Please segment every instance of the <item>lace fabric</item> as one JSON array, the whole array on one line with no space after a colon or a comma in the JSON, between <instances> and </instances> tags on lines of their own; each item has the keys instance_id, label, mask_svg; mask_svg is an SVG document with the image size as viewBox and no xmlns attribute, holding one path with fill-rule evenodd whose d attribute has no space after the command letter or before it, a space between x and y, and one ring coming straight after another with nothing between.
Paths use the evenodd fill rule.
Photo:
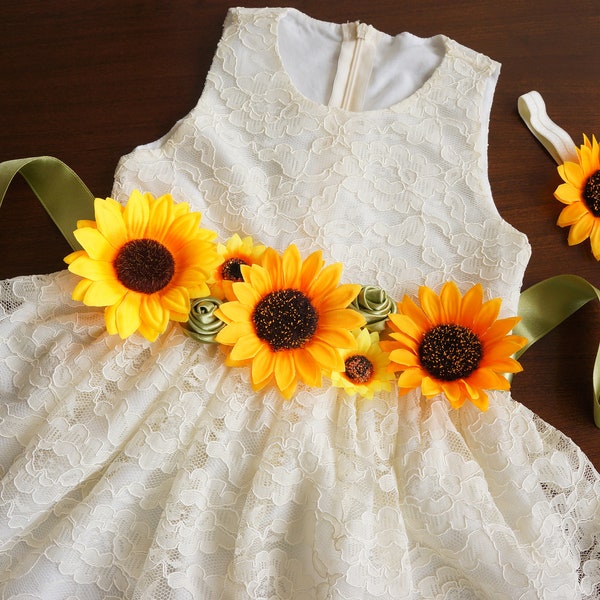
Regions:
<instances>
[{"instance_id":1,"label":"lace fabric","mask_svg":"<svg viewBox=\"0 0 600 600\"><path fill-rule=\"evenodd\" d=\"M503 392L491 392L491 408L483 414L470 405L454 412L442 396L428 401L415 391L399 399L395 390L366 401L333 388L301 388L286 403L274 390L252 391L247 370L226 368L220 348L195 342L175 324L152 345L136 335L124 341L106 334L101 312L70 300L75 277L66 272L3 281L0 295L0 598L307 598L447 598L592 599L600 595L599 518L600 481L596 470L573 442ZM166 136L123 157L117 171L113 196L123 201L134 187L188 201L223 240L238 232L281 250L294 241L304 253L321 248L327 260L344 262L344 280L383 287L396 299L453 278L461 288L481 281L490 297L502 296L505 312L514 314L529 250L526 238L501 219L493 203L486 172L487 121L498 64L442 36L444 54L433 67L430 53L422 84L387 106L353 112L327 104L327 85L313 98L303 95L286 70L278 35L282 21L342 42L341 26L318 22L293 9L231 9L200 102ZM328 52L320 71L332 82L336 55ZM372 85L389 79L375 57ZM379 33L379 44L401 42Z\"/></svg>"}]
</instances>

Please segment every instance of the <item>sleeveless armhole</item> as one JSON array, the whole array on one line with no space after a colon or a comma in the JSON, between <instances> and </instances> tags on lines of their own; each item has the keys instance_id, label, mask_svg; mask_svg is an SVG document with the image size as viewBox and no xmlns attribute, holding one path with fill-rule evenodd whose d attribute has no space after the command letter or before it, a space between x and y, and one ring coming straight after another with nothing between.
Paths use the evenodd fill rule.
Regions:
<instances>
[{"instance_id":1,"label":"sleeveless armhole","mask_svg":"<svg viewBox=\"0 0 600 600\"><path fill-rule=\"evenodd\" d=\"M199 98L194 107L181 117L160 137L153 141L136 146L128 153L120 157L116 167L111 197L123 204L134 189L145 189L143 174L145 165L149 166L148 172L155 170L159 167L160 175L153 179L152 188L154 195L158 195L162 193L171 193L173 189L169 182L175 180L173 163L169 158L167 142L178 137L178 129L193 119L193 115L202 106L207 94L211 92L211 75L215 70L216 64L223 61L222 51L230 36L229 31L238 26L239 12L238 8L229 8L223 23L222 32Z\"/></svg>"}]
</instances>

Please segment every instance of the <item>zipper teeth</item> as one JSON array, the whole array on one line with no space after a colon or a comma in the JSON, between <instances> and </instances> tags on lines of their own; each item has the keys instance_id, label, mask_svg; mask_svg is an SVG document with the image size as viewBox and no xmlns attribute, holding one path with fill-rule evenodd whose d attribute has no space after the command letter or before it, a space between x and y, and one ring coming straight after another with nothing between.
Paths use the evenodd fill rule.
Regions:
<instances>
[{"instance_id":1,"label":"zipper teeth","mask_svg":"<svg viewBox=\"0 0 600 600\"><path fill-rule=\"evenodd\" d=\"M361 38L356 38L355 44L352 57L347 80L341 105L343 109L348 110L351 102L354 90L356 78L360 61L360 57L364 40Z\"/></svg>"}]
</instances>

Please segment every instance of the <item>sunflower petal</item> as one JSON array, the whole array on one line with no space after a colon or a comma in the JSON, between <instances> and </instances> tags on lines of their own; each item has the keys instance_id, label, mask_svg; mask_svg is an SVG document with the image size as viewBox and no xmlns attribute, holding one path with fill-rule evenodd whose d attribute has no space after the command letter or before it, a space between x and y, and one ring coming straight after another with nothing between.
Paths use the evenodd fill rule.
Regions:
<instances>
[{"instance_id":1,"label":"sunflower petal","mask_svg":"<svg viewBox=\"0 0 600 600\"><path fill-rule=\"evenodd\" d=\"M165 293L161 295L161 300L164 306L170 310L170 311L187 314L190 310L190 302L189 293L187 289L183 287L173 287Z\"/></svg>"},{"instance_id":2,"label":"sunflower petal","mask_svg":"<svg viewBox=\"0 0 600 600\"><path fill-rule=\"evenodd\" d=\"M365 325L365 318L359 313L351 309L340 309L326 312L319 316L319 326L326 328L339 328L351 330L360 328Z\"/></svg>"},{"instance_id":3,"label":"sunflower petal","mask_svg":"<svg viewBox=\"0 0 600 600\"><path fill-rule=\"evenodd\" d=\"M481 309L483 302L483 288L480 284L476 284L467 291L463 297L461 303L461 314L459 324L470 328L472 327L477 315Z\"/></svg>"},{"instance_id":4,"label":"sunflower petal","mask_svg":"<svg viewBox=\"0 0 600 600\"><path fill-rule=\"evenodd\" d=\"M578 163L567 161L558 167L559 174L563 180L580 189L585 180L585 175L581 167Z\"/></svg>"},{"instance_id":5,"label":"sunflower petal","mask_svg":"<svg viewBox=\"0 0 600 600\"><path fill-rule=\"evenodd\" d=\"M301 270L302 260L299 251L295 244L291 244L285 251L282 258L282 269L283 279L282 283L283 287L295 289L300 285Z\"/></svg>"},{"instance_id":6,"label":"sunflower petal","mask_svg":"<svg viewBox=\"0 0 600 600\"><path fill-rule=\"evenodd\" d=\"M442 322L444 318L441 302L437 294L430 288L426 286L421 286L419 289L419 297L421 308L432 323L438 324Z\"/></svg>"},{"instance_id":7,"label":"sunflower petal","mask_svg":"<svg viewBox=\"0 0 600 600\"><path fill-rule=\"evenodd\" d=\"M127 289L116 280L106 280L102 281L92 281L86 292L82 302L88 306L94 306L99 307L108 306L120 302L127 292Z\"/></svg>"},{"instance_id":8,"label":"sunflower petal","mask_svg":"<svg viewBox=\"0 0 600 600\"><path fill-rule=\"evenodd\" d=\"M302 348L295 351L295 361L296 371L299 379L303 381L308 385L314 387L320 387L322 383L322 369L309 352Z\"/></svg>"},{"instance_id":9,"label":"sunflower petal","mask_svg":"<svg viewBox=\"0 0 600 600\"><path fill-rule=\"evenodd\" d=\"M312 357L322 368L334 371L340 371L344 370L344 362L337 350L329 345L317 340L312 339L310 343L305 346L306 350Z\"/></svg>"},{"instance_id":10,"label":"sunflower petal","mask_svg":"<svg viewBox=\"0 0 600 600\"><path fill-rule=\"evenodd\" d=\"M417 355L409 350L403 349L395 349L390 352L390 362L394 363L402 368L411 368L420 366L420 362Z\"/></svg>"},{"instance_id":11,"label":"sunflower petal","mask_svg":"<svg viewBox=\"0 0 600 600\"><path fill-rule=\"evenodd\" d=\"M600 219L594 223L592 231L590 235L590 241L593 254L596 260L600 260Z\"/></svg>"},{"instance_id":12,"label":"sunflower petal","mask_svg":"<svg viewBox=\"0 0 600 600\"><path fill-rule=\"evenodd\" d=\"M219 331L216 339L219 343L230 346L235 345L240 338L254 333L252 325L246 321L234 322L227 325Z\"/></svg>"},{"instance_id":13,"label":"sunflower petal","mask_svg":"<svg viewBox=\"0 0 600 600\"><path fill-rule=\"evenodd\" d=\"M331 293L338 285L342 274L342 267L341 263L335 263L329 265L322 269L318 276L310 283L307 289L307 294L312 298L317 298L324 297Z\"/></svg>"},{"instance_id":14,"label":"sunflower petal","mask_svg":"<svg viewBox=\"0 0 600 600\"><path fill-rule=\"evenodd\" d=\"M150 213L149 206L149 200L148 196L143 194L138 190L134 190L128 200L123 212L123 219L127 228L128 234L130 238L143 239L146 235L146 229Z\"/></svg>"},{"instance_id":15,"label":"sunflower petal","mask_svg":"<svg viewBox=\"0 0 600 600\"><path fill-rule=\"evenodd\" d=\"M420 387L422 383L424 375L423 371L419 368L409 368L400 374L398 381L398 387L405 389L412 389Z\"/></svg>"},{"instance_id":16,"label":"sunflower petal","mask_svg":"<svg viewBox=\"0 0 600 600\"><path fill-rule=\"evenodd\" d=\"M294 355L293 351L282 351L275 354L275 366L274 370L275 380L278 387L282 392L290 388L296 381L296 370L294 360Z\"/></svg>"},{"instance_id":17,"label":"sunflower petal","mask_svg":"<svg viewBox=\"0 0 600 600\"><path fill-rule=\"evenodd\" d=\"M261 348L263 347L264 343L252 333L243 336L239 338L229 354L231 358L236 361L245 361L254 358ZM226 328L224 328L219 333L216 338L218 342L220 336Z\"/></svg>"},{"instance_id":18,"label":"sunflower petal","mask_svg":"<svg viewBox=\"0 0 600 600\"><path fill-rule=\"evenodd\" d=\"M265 344L256 354L252 360L251 373L251 378L253 386L258 386L270 380L273 375L275 364L275 355Z\"/></svg>"},{"instance_id":19,"label":"sunflower petal","mask_svg":"<svg viewBox=\"0 0 600 600\"><path fill-rule=\"evenodd\" d=\"M579 244L591 235L595 220L595 219L589 212L583 216L575 223L570 227L568 238L568 244L571 245Z\"/></svg>"},{"instance_id":20,"label":"sunflower petal","mask_svg":"<svg viewBox=\"0 0 600 600\"><path fill-rule=\"evenodd\" d=\"M336 348L343 349L352 349L356 347L356 340L352 334L347 329L335 328L319 327L314 336L314 338L330 345Z\"/></svg>"},{"instance_id":21,"label":"sunflower petal","mask_svg":"<svg viewBox=\"0 0 600 600\"><path fill-rule=\"evenodd\" d=\"M461 301L462 297L457 286L452 280L443 285L440 295L440 299L442 307L442 312L444 321L449 322L455 322L458 320L460 313Z\"/></svg>"},{"instance_id":22,"label":"sunflower petal","mask_svg":"<svg viewBox=\"0 0 600 600\"><path fill-rule=\"evenodd\" d=\"M140 315L141 321L145 328L149 328L162 334L166 328L169 320L170 312L163 307L159 299L156 295L145 295L142 299L140 306Z\"/></svg>"},{"instance_id":23,"label":"sunflower petal","mask_svg":"<svg viewBox=\"0 0 600 600\"><path fill-rule=\"evenodd\" d=\"M443 389L439 382L427 375L425 375L422 380L421 385L422 392L424 396L429 398L437 395L442 393Z\"/></svg>"},{"instance_id":24,"label":"sunflower petal","mask_svg":"<svg viewBox=\"0 0 600 600\"><path fill-rule=\"evenodd\" d=\"M141 299L140 294L133 292L128 292L120 303L116 305L116 324L117 330L122 340L133 334L139 327L141 322L140 313L140 305Z\"/></svg>"},{"instance_id":25,"label":"sunflower petal","mask_svg":"<svg viewBox=\"0 0 600 600\"><path fill-rule=\"evenodd\" d=\"M558 226L563 227L572 225L578 221L587 214L589 214L589 211L583 202L575 202L563 208L558 218L557 223Z\"/></svg>"},{"instance_id":26,"label":"sunflower petal","mask_svg":"<svg viewBox=\"0 0 600 600\"><path fill-rule=\"evenodd\" d=\"M100 232L98 229L86 227L75 230L74 235L77 240L88 254L91 259L112 262L117 254L116 250Z\"/></svg>"},{"instance_id":27,"label":"sunflower petal","mask_svg":"<svg viewBox=\"0 0 600 600\"><path fill-rule=\"evenodd\" d=\"M573 203L580 202L582 198L581 191L576 187L569 183L563 183L557 187L554 193L554 197L561 202L569 205Z\"/></svg>"},{"instance_id":28,"label":"sunflower petal","mask_svg":"<svg viewBox=\"0 0 600 600\"><path fill-rule=\"evenodd\" d=\"M300 284L303 289L307 289L311 283L317 276L317 275L322 268L324 264L321 251L315 251L306 258L303 262L301 272L301 279Z\"/></svg>"},{"instance_id":29,"label":"sunflower petal","mask_svg":"<svg viewBox=\"0 0 600 600\"><path fill-rule=\"evenodd\" d=\"M111 263L104 261L93 260L86 255L81 255L68 265L68 270L75 274L93 281L98 281L111 280L117 278L113 267Z\"/></svg>"},{"instance_id":30,"label":"sunflower petal","mask_svg":"<svg viewBox=\"0 0 600 600\"><path fill-rule=\"evenodd\" d=\"M123 217L123 207L111 198L102 199L97 198L94 203L96 222L99 231L114 248L118 249L126 243L129 239L126 226Z\"/></svg>"}]
</instances>

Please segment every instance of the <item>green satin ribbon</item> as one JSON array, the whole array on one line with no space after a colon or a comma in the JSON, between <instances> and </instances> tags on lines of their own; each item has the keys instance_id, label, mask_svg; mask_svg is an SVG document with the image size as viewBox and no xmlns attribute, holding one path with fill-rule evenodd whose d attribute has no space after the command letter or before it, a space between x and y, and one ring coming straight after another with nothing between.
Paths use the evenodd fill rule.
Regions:
<instances>
[{"instance_id":1,"label":"green satin ribbon","mask_svg":"<svg viewBox=\"0 0 600 600\"><path fill-rule=\"evenodd\" d=\"M518 313L522 320L515 326L514 333L526 337L529 341L527 345L517 353L517 357L521 355L533 344L590 301L596 299L600 300L600 290L581 277L573 275L560 275L543 280L523 291L520 295ZM593 397L594 419L595 425L600 428L600 349L599 347L593 370Z\"/></svg>"},{"instance_id":2,"label":"green satin ribbon","mask_svg":"<svg viewBox=\"0 0 600 600\"><path fill-rule=\"evenodd\" d=\"M50 156L40 156L29 158L12 160L0 163L0 207L8 188L14 177L18 173L26 180L30 187L72 248L76 250L82 249L73 234L79 219L94 220L94 196L72 169L58 159Z\"/></svg>"},{"instance_id":3,"label":"green satin ribbon","mask_svg":"<svg viewBox=\"0 0 600 600\"><path fill-rule=\"evenodd\" d=\"M17 173L22 175L72 248L78 250L80 246L73 235L78 220L94 220L94 196L72 169L60 160L50 156L31 157L0 163L0 206L12 180ZM600 300L600 291L584 279L574 275L559 275L542 281L523 291L520 296L518 312L522 319L513 332L526 338L530 341L516 356L521 355L533 344L594 298ZM600 428L600 352L599 348L593 371L594 419L596 426Z\"/></svg>"}]
</instances>

